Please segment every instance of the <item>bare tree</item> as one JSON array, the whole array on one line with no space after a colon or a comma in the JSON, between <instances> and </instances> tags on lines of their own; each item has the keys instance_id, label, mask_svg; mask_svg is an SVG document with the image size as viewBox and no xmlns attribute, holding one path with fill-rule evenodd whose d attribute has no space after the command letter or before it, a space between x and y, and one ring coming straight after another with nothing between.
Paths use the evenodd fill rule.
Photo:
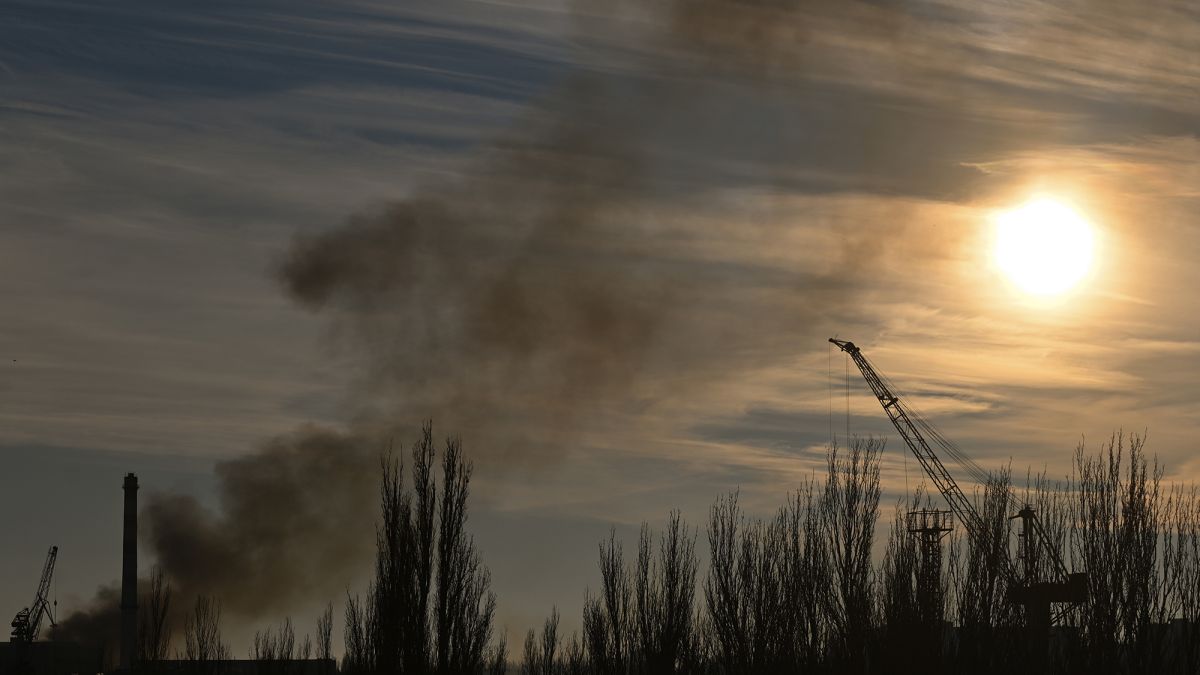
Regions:
<instances>
[{"instance_id":1,"label":"bare tree","mask_svg":"<svg viewBox=\"0 0 1200 675\"><path fill-rule=\"evenodd\" d=\"M628 653L627 634L630 625L631 589L620 542L616 538L616 532L611 530L607 546L600 543L601 590L598 597L594 597L588 592L585 598L584 611L584 639L594 672L598 675L623 675L626 671Z\"/></svg>"},{"instance_id":2,"label":"bare tree","mask_svg":"<svg viewBox=\"0 0 1200 675\"><path fill-rule=\"evenodd\" d=\"M391 456L383 460L380 485L381 523L378 529L375 581L371 595L371 630L369 637L374 667L381 672L424 673L429 664L429 643L426 614L428 599L428 571L421 568L431 554L423 544L432 541L432 524L426 524L423 514L433 509L429 503L418 504L414 519L413 496L405 489L402 463ZM413 450L415 491L421 499L433 500L428 470L433 451L431 435L427 432Z\"/></svg>"},{"instance_id":3,"label":"bare tree","mask_svg":"<svg viewBox=\"0 0 1200 675\"><path fill-rule=\"evenodd\" d=\"M667 675L685 670L692 661L690 654L697 642L694 608L696 563L694 546L695 538L684 523L679 511L671 512L666 531L662 536L657 557L652 553L653 537L647 525L643 525L639 541L639 551L635 581L635 634L637 661L641 672Z\"/></svg>"},{"instance_id":4,"label":"bare tree","mask_svg":"<svg viewBox=\"0 0 1200 675\"><path fill-rule=\"evenodd\" d=\"M534 629L529 630L525 639L521 671L522 675L556 675L559 643L558 629L560 617L556 608L552 608L551 614L546 620L543 626L540 641Z\"/></svg>"},{"instance_id":5,"label":"bare tree","mask_svg":"<svg viewBox=\"0 0 1200 675\"><path fill-rule=\"evenodd\" d=\"M882 564L880 591L880 624L882 628L882 669L892 673L929 672L931 656L929 652L931 645L921 639L919 601L918 596L919 550L916 539L908 532L907 515L915 503L906 501L897 504Z\"/></svg>"},{"instance_id":6,"label":"bare tree","mask_svg":"<svg viewBox=\"0 0 1200 675\"><path fill-rule=\"evenodd\" d=\"M720 665L724 672L732 674L749 672L755 660L752 647L756 641L752 631L752 616L748 609L750 597L754 595L754 584L761 578L747 573L752 566L746 561L756 553L756 540L741 534L745 525L739 506L737 492L717 500L711 509L708 528L708 538L710 550L710 566L705 585L705 598L710 619L709 627L714 637L714 644Z\"/></svg>"},{"instance_id":7,"label":"bare tree","mask_svg":"<svg viewBox=\"0 0 1200 675\"><path fill-rule=\"evenodd\" d=\"M466 533L467 503L472 466L462 458L461 443L455 438L446 442L442 460L443 490L439 515L436 606L437 670L438 675L481 672L485 664L485 654L491 635L496 596L490 591L490 574L482 565L471 537Z\"/></svg>"},{"instance_id":8,"label":"bare tree","mask_svg":"<svg viewBox=\"0 0 1200 675\"><path fill-rule=\"evenodd\" d=\"M136 660L136 668L142 672L152 674L159 673L170 652L172 629L169 623L172 589L170 585L165 579L162 569L156 566L151 575L147 591L139 601L138 626L138 652Z\"/></svg>"},{"instance_id":9,"label":"bare tree","mask_svg":"<svg viewBox=\"0 0 1200 675\"><path fill-rule=\"evenodd\" d=\"M863 672L866 666L867 639L872 629L873 590L871 551L878 514L880 491L879 457L884 445L883 439L854 437L845 456L835 444L831 446L827 460L827 478L821 504L824 517L824 531L832 567L833 592L830 618L836 633L838 658L843 661L843 672L854 673Z\"/></svg>"},{"instance_id":10,"label":"bare tree","mask_svg":"<svg viewBox=\"0 0 1200 675\"><path fill-rule=\"evenodd\" d=\"M197 598L192 612L188 615L184 626L185 648L183 655L184 659L189 662L190 672L196 675L212 675L221 671L224 662L230 658L229 646L222 640L220 628L221 616L220 602L209 596L202 595Z\"/></svg>"},{"instance_id":11,"label":"bare tree","mask_svg":"<svg viewBox=\"0 0 1200 675\"><path fill-rule=\"evenodd\" d=\"M823 514L820 495L814 482L810 480L805 482L778 513L768 535L779 542L763 550L778 551L778 558L770 567L778 578L778 616L772 623L778 639L765 641L771 652L764 657L765 667L777 671L811 670L823 663L829 642L830 624L827 614L831 605L832 575L827 541L822 535L821 521Z\"/></svg>"},{"instance_id":12,"label":"bare tree","mask_svg":"<svg viewBox=\"0 0 1200 675\"><path fill-rule=\"evenodd\" d=\"M372 602L365 602L357 596L353 596L348 593L344 617L345 622L343 634L344 644L344 654L341 672L350 675L368 675L378 672L374 637L377 633ZM368 597L374 597L374 588L368 590Z\"/></svg>"},{"instance_id":13,"label":"bare tree","mask_svg":"<svg viewBox=\"0 0 1200 675\"><path fill-rule=\"evenodd\" d=\"M317 658L323 661L329 661L333 659L332 648L332 639L333 607L332 603L327 603L325 608L318 618L317 625L317 638L315 646L315 653Z\"/></svg>"},{"instance_id":14,"label":"bare tree","mask_svg":"<svg viewBox=\"0 0 1200 675\"><path fill-rule=\"evenodd\" d=\"M297 656L294 627L290 617L286 617L276 629L269 628L255 632L250 657L257 662L258 672L262 675L288 675ZM307 647L302 646L303 654L300 658L307 659L311 653L311 641L306 637Z\"/></svg>"},{"instance_id":15,"label":"bare tree","mask_svg":"<svg viewBox=\"0 0 1200 675\"><path fill-rule=\"evenodd\" d=\"M736 493L718 500L711 510L708 531L710 566L704 588L707 613L700 651L711 649L716 662L724 673L790 672L833 664L841 671L860 671L865 668L875 602L871 553L879 496L878 456L883 442L873 439L856 439L845 456L835 446L829 449L826 481L818 493L812 483L805 483L771 522L749 521L741 514Z\"/></svg>"},{"instance_id":16,"label":"bare tree","mask_svg":"<svg viewBox=\"0 0 1200 675\"><path fill-rule=\"evenodd\" d=\"M1160 485L1163 470L1156 463L1150 464L1144 456L1142 438L1116 433L1097 457L1087 457L1082 444L1075 453L1078 478L1077 548L1089 575L1089 599L1082 622L1093 673L1131 672L1145 668L1158 670L1163 667L1159 642L1163 632L1152 627L1174 618L1170 604L1173 596L1170 585L1163 584L1159 562L1159 541L1164 529L1165 506ZM1179 569L1169 564L1165 571Z\"/></svg>"},{"instance_id":17,"label":"bare tree","mask_svg":"<svg viewBox=\"0 0 1200 675\"><path fill-rule=\"evenodd\" d=\"M956 667L963 672L995 672L1010 667L1015 649L1012 629L1018 625L1018 609L1007 599L1008 584L1007 571L1012 565L1009 548L1011 530L1009 516L1010 472L1005 468L992 475L985 484L982 498L976 495L975 504L983 526L978 536L954 537L950 554L959 629Z\"/></svg>"},{"instance_id":18,"label":"bare tree","mask_svg":"<svg viewBox=\"0 0 1200 675\"><path fill-rule=\"evenodd\" d=\"M466 527L471 465L463 459L460 441L447 439L441 463L442 491L440 501L433 472L435 453L431 424L426 424L412 451L412 488L406 489L403 463L390 456L383 459L381 489L381 522L378 529L375 580L370 597L370 611L358 606L355 623L371 618L366 638L371 668L384 673L433 673L451 675L482 673L495 653L489 650L495 605L490 576L480 559Z\"/></svg>"},{"instance_id":19,"label":"bare tree","mask_svg":"<svg viewBox=\"0 0 1200 675\"><path fill-rule=\"evenodd\" d=\"M586 643L580 640L577 633L573 633L570 641L563 651L558 669L562 675L589 675L591 669L586 650Z\"/></svg>"},{"instance_id":20,"label":"bare tree","mask_svg":"<svg viewBox=\"0 0 1200 675\"><path fill-rule=\"evenodd\" d=\"M742 516L735 493L718 500L711 510L708 531L711 562L705 585L705 598L708 617L703 624L716 661L726 673L772 672L796 667L795 658L803 646L793 641L799 638L806 618L801 596L809 590L802 543L798 533L789 529L796 514L783 509L773 522L748 521ZM796 598L787 597L788 592L798 593Z\"/></svg>"},{"instance_id":21,"label":"bare tree","mask_svg":"<svg viewBox=\"0 0 1200 675\"><path fill-rule=\"evenodd\" d=\"M1200 494L1195 486L1176 485L1171 490L1167 506L1163 537L1162 572L1163 581L1161 586L1164 596L1165 634L1162 643L1165 672L1192 673L1200 671Z\"/></svg>"},{"instance_id":22,"label":"bare tree","mask_svg":"<svg viewBox=\"0 0 1200 675\"><path fill-rule=\"evenodd\" d=\"M508 671L507 654L507 644L505 636L502 633L496 644L488 650L488 662L485 671L488 675L506 675Z\"/></svg>"}]
</instances>

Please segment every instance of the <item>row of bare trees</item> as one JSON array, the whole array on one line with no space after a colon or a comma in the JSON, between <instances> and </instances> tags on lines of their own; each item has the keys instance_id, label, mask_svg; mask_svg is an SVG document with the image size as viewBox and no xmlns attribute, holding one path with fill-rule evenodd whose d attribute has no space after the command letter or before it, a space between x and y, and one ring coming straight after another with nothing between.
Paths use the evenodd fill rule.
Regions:
<instances>
[{"instance_id":1,"label":"row of bare trees","mask_svg":"<svg viewBox=\"0 0 1200 675\"><path fill-rule=\"evenodd\" d=\"M1051 483L1042 478L1031 482L1030 499L1039 505L1053 537L1075 568L1089 571L1088 602L1066 618L1076 640L1063 644L1059 658L1092 673L1159 672L1200 672L1200 497L1194 484L1165 484L1163 467L1145 455L1143 438L1116 434L1096 454L1088 454L1082 446L1076 451L1074 475L1067 481Z\"/></svg>"},{"instance_id":2,"label":"row of bare trees","mask_svg":"<svg viewBox=\"0 0 1200 675\"><path fill-rule=\"evenodd\" d=\"M1037 668L1021 608L1009 601L1007 570L1018 566L1013 505L1032 504L1048 537L1070 568L1088 571L1088 601L1060 613L1050 641L1051 666L1057 673L1200 673L1200 496L1195 487L1165 484L1162 467L1145 456L1142 438L1116 435L1095 454L1079 447L1071 476L1056 481L1032 475L1016 490L1008 468L996 472L974 491L974 504L986 527L980 537L967 537L960 527L930 553L904 522L909 511L937 503L921 490L896 505L881 548L875 547L881 500L880 471L881 439L854 438L847 448L830 447L824 475L805 480L771 518L746 515L735 492L715 501L704 529L709 563L701 570L697 548L700 533L674 511L658 534L644 524L634 553L627 556L615 533L599 546L600 586L585 593L581 635L563 636L557 611L526 637L516 665L510 665L502 636L493 642L495 596L466 526L471 467L454 439L446 442L439 461L428 424L406 464L392 456L383 460L374 580L365 594L347 596L341 671L354 674L500 675L518 667L524 675L613 675L797 673L995 673ZM266 675L285 675L295 659L332 658L332 605L317 621L316 640L296 638L291 620L256 634L251 654ZM215 675L230 651L220 636L220 605L200 597L184 622L182 658L199 675ZM141 663L161 663L170 651L170 587L157 574L141 601ZM1045 550L1032 562L1044 579L1052 570Z\"/></svg>"},{"instance_id":3,"label":"row of bare trees","mask_svg":"<svg viewBox=\"0 0 1200 675\"><path fill-rule=\"evenodd\" d=\"M156 569L140 598L138 624L138 651L134 663L135 670L146 675L159 675L181 672L191 675L219 675L225 671L232 656L231 649L223 637L221 628L222 612L220 602L209 596L200 595L183 618L183 648L172 655L172 589L160 570ZM287 617L276 627L255 632L249 656L259 666L255 669L263 675L290 675L295 669L295 662L316 659L330 666L326 669L332 673L335 665L332 641L333 607L329 603L318 618L316 640L306 633L297 644L293 621Z\"/></svg>"},{"instance_id":4,"label":"row of bare trees","mask_svg":"<svg viewBox=\"0 0 1200 675\"><path fill-rule=\"evenodd\" d=\"M316 659L326 669L332 671L335 663L332 644L332 631L333 609L332 604L327 604L317 621L317 631L315 643L310 635L306 634L297 642L294 626L290 618L285 618L278 626L255 632L250 653L251 658L257 662L257 672L261 675L293 675L299 670L296 663ZM309 668L303 672L309 673L314 672Z\"/></svg>"},{"instance_id":5,"label":"row of bare trees","mask_svg":"<svg viewBox=\"0 0 1200 675\"><path fill-rule=\"evenodd\" d=\"M875 550L875 529L880 517L880 440L855 438L847 449L831 448L824 478L805 481L772 518L750 518L741 510L736 493L718 499L710 511L706 533L710 563L701 581L697 575L696 533L674 512L658 538L644 525L634 561L627 562L615 534L600 546L600 586L585 595L582 638L562 639L556 611L540 632L528 632L520 671L527 675L718 673L998 673L1024 669L1034 673L1044 663L1027 631L1022 608L1008 600L1008 569L1018 566L1013 504L1033 504L1051 541L1070 568L1089 571L1088 602L1062 610L1050 639L1050 668L1055 672L1102 673L1200 673L1200 498L1194 486L1164 485L1162 468L1145 456L1142 438L1117 434L1094 455L1079 447L1071 475L1059 481L1031 475L1022 489L1014 489L1008 469L999 470L975 490L974 503L986 526L981 536L972 540L959 528L930 554L905 524L906 513L935 503L921 490L897 505L881 556ZM1034 562L1045 579L1050 572L1050 557L1044 549Z\"/></svg>"},{"instance_id":6,"label":"row of bare trees","mask_svg":"<svg viewBox=\"0 0 1200 675\"><path fill-rule=\"evenodd\" d=\"M172 629L171 622L173 591L160 569L155 569L139 601L137 654L133 664L136 670L147 675L157 675L169 671L172 641ZM183 648L175 654L174 663L179 664L188 672L197 675L215 675L221 672L223 663L231 658L230 648L221 635L221 608L219 600L203 595L196 598L191 610L183 618Z\"/></svg>"}]
</instances>

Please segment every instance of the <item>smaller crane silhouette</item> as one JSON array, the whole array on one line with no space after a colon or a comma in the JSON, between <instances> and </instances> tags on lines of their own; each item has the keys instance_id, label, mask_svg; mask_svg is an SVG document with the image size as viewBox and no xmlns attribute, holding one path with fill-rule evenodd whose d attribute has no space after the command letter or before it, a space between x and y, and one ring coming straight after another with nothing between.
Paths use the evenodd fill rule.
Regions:
<instances>
[{"instance_id":1,"label":"smaller crane silhouette","mask_svg":"<svg viewBox=\"0 0 1200 675\"><path fill-rule=\"evenodd\" d=\"M57 546L51 546L48 553L34 601L30 606L19 611L11 623L12 629L11 637L13 642L26 644L34 642L38 636L43 617L49 617L51 626L55 625L53 610L48 598L52 578L58 550Z\"/></svg>"}]
</instances>

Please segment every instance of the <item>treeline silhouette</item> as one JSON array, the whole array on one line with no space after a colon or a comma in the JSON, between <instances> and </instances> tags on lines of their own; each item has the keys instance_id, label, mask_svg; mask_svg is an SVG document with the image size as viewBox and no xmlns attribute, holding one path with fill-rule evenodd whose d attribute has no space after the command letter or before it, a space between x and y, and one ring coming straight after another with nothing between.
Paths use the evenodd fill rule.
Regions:
<instances>
[{"instance_id":1,"label":"treeline silhouette","mask_svg":"<svg viewBox=\"0 0 1200 675\"><path fill-rule=\"evenodd\" d=\"M557 608L511 658L503 636L493 637L494 598L489 578L466 527L471 466L456 439L445 442L439 465L431 428L427 423L406 464L390 454L381 463L380 511L374 578L365 593L347 595L340 671L354 675L430 674L616 675L798 673L991 673L1042 670L1070 673L1200 673L1200 498L1194 485L1165 485L1162 467L1145 455L1143 438L1116 434L1095 453L1077 447L1071 475L1058 481L1032 474L1016 489L1009 468L998 470L972 496L987 529L974 540L959 526L933 551L909 530L907 515L937 502L921 488L892 506L889 523L881 517L880 438L852 438L846 447L830 444L824 474L805 479L771 518L751 517L742 510L737 492L716 499L703 532L709 563L700 569L700 532L673 511L660 533L643 524L635 549L628 554L614 532L599 545L598 580L585 592L581 633L563 634ZM1006 570L1029 554L1045 579L1052 571L1048 554L1018 547L1014 503L1035 507L1048 537L1070 569L1089 572L1087 603L1060 609L1046 655L1037 653L1020 607L1007 600ZM333 668L332 604L318 617L315 641L306 636L297 642L291 620L255 634L250 656L264 675L302 673L297 664L314 656ZM185 620L183 649L175 654L190 674L219 675L229 662L229 649L220 634L220 604L200 597ZM170 650L170 588L158 574L141 601L141 672L164 672ZM882 522L886 531L878 550L876 528Z\"/></svg>"},{"instance_id":2,"label":"treeline silhouette","mask_svg":"<svg viewBox=\"0 0 1200 675\"><path fill-rule=\"evenodd\" d=\"M1075 451L1072 474L1059 481L1032 475L1016 489L1008 467L996 472L973 496L987 529L974 541L959 527L943 544L944 556L926 554L907 522L908 513L934 504L923 488L894 506L881 557L873 556L881 503L879 438L854 438L847 448L829 447L825 474L804 481L772 518L751 518L741 511L736 492L717 499L710 512L705 533L709 554L708 570L698 579L697 532L673 512L659 535L643 525L635 553L628 561L615 534L600 545L598 590L586 592L582 635L562 636L556 610L540 630L527 633L519 671L528 675L568 675L812 673L1000 673L1049 671L1071 673L1200 673L1200 500L1194 485L1164 485L1162 467L1145 455L1143 438L1116 434L1094 455L1081 446ZM1061 606L1046 655L1036 653L1038 641L1030 639L1021 607L1007 600L1006 568L1019 566L1014 503L1036 508L1049 540L1072 569L1089 571L1088 602L1072 607ZM1028 554L1044 580L1051 575L1050 555L1033 547Z\"/></svg>"}]
</instances>

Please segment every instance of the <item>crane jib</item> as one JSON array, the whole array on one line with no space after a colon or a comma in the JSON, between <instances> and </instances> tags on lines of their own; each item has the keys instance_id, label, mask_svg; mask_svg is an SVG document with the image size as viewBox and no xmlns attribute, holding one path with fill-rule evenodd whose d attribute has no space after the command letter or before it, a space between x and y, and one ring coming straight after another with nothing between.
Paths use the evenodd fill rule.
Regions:
<instances>
[{"instance_id":1,"label":"crane jib","mask_svg":"<svg viewBox=\"0 0 1200 675\"><path fill-rule=\"evenodd\" d=\"M31 643L37 640L43 617L49 616L53 626L54 617L51 613L49 599L49 592L58 550L56 546L52 546L49 550L43 569L34 601L29 607L21 610L12 621L12 638L13 642Z\"/></svg>"}]
</instances>

